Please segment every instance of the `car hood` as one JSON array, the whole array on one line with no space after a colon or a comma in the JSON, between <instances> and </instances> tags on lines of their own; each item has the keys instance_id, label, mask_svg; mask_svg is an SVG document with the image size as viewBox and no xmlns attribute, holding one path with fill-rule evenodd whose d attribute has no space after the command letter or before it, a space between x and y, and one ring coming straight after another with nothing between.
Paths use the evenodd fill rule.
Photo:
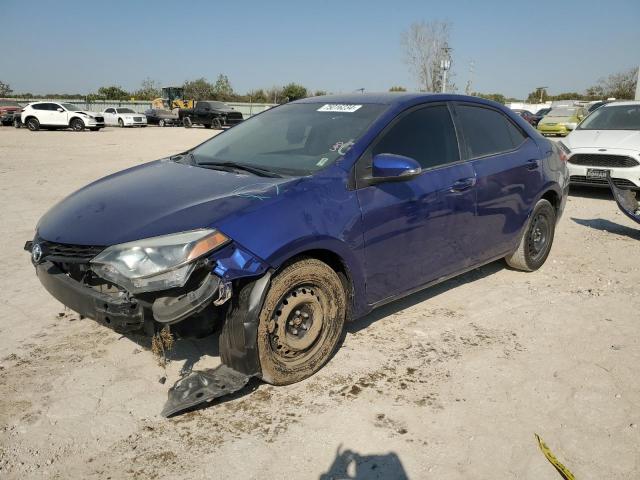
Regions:
<instances>
[{"instance_id":1,"label":"car hood","mask_svg":"<svg viewBox=\"0 0 640 480\"><path fill-rule=\"evenodd\" d=\"M85 110L77 110L73 112L76 113L77 113L89 115L94 117L99 116L103 116L103 114L98 112L91 111Z\"/></svg>"},{"instance_id":2,"label":"car hood","mask_svg":"<svg viewBox=\"0 0 640 480\"><path fill-rule=\"evenodd\" d=\"M563 116L554 116L552 117L547 115L541 119L540 124L561 123L566 123L577 122L577 117Z\"/></svg>"},{"instance_id":3,"label":"car hood","mask_svg":"<svg viewBox=\"0 0 640 480\"><path fill-rule=\"evenodd\" d=\"M166 159L149 163L117 173L99 180L70 195L52 208L43 216L37 227L38 235L45 240L67 244L105 246L161 235L207 227L214 227L225 217L265 204L264 200L279 194L298 179L286 178L268 178L208 169L181 164Z\"/></svg>"},{"instance_id":4,"label":"car hood","mask_svg":"<svg viewBox=\"0 0 640 480\"><path fill-rule=\"evenodd\" d=\"M624 130L578 130L574 131L563 141L567 147L571 149L590 148L596 148L619 149L640 151L640 131Z\"/></svg>"}]
</instances>

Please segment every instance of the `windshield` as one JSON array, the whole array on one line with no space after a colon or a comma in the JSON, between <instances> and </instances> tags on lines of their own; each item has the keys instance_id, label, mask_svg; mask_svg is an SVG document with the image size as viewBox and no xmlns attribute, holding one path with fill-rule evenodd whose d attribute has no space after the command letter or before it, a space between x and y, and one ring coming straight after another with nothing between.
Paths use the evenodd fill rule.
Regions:
<instances>
[{"instance_id":1,"label":"windshield","mask_svg":"<svg viewBox=\"0 0 640 480\"><path fill-rule=\"evenodd\" d=\"M0 107L20 107L20 105L17 101L11 100L0 100Z\"/></svg>"},{"instance_id":2,"label":"windshield","mask_svg":"<svg viewBox=\"0 0 640 480\"><path fill-rule=\"evenodd\" d=\"M81 110L79 107L73 104L67 103L62 103L61 106L67 110L70 111L77 111Z\"/></svg>"},{"instance_id":3,"label":"windshield","mask_svg":"<svg viewBox=\"0 0 640 480\"><path fill-rule=\"evenodd\" d=\"M571 117L576 115L577 113L577 109L575 108L553 108L547 115L547 116L552 117Z\"/></svg>"},{"instance_id":4,"label":"windshield","mask_svg":"<svg viewBox=\"0 0 640 480\"><path fill-rule=\"evenodd\" d=\"M131 113L131 114L135 113L132 109L126 108L117 108L116 111L121 114L124 113Z\"/></svg>"},{"instance_id":5,"label":"windshield","mask_svg":"<svg viewBox=\"0 0 640 480\"><path fill-rule=\"evenodd\" d=\"M388 107L384 105L368 104L359 105L349 104L294 103L285 105L269 110L234 127L223 134L214 138L192 151L195 161L201 164L205 162L232 162L260 168L280 174L299 176L311 174L333 163L347 152L378 116Z\"/></svg>"},{"instance_id":6,"label":"windshield","mask_svg":"<svg viewBox=\"0 0 640 480\"><path fill-rule=\"evenodd\" d=\"M597 109L586 118L579 127L580 130L640 130L640 104L634 105L604 106Z\"/></svg>"}]
</instances>

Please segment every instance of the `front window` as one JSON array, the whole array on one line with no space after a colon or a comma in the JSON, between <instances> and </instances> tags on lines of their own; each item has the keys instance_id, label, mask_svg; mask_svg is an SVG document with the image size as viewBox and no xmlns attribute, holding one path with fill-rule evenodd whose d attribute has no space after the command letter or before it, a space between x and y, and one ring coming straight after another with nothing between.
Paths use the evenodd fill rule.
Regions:
<instances>
[{"instance_id":1,"label":"front window","mask_svg":"<svg viewBox=\"0 0 640 480\"><path fill-rule=\"evenodd\" d=\"M332 164L348 151L351 147L367 130L373 122L387 107L383 105L373 104L349 104L295 103L281 106L256 116L234 127L223 134L212 139L192 151L195 162L203 165L208 162L236 163L259 168L279 174L299 176L311 174Z\"/></svg>"},{"instance_id":2,"label":"front window","mask_svg":"<svg viewBox=\"0 0 640 480\"><path fill-rule=\"evenodd\" d=\"M79 107L73 104L67 103L62 103L61 106L67 110L70 111L79 111L80 109Z\"/></svg>"},{"instance_id":3,"label":"front window","mask_svg":"<svg viewBox=\"0 0 640 480\"><path fill-rule=\"evenodd\" d=\"M597 109L582 122L578 129L583 130L640 130L640 104L634 105L604 106Z\"/></svg>"},{"instance_id":4,"label":"front window","mask_svg":"<svg viewBox=\"0 0 640 480\"><path fill-rule=\"evenodd\" d=\"M115 110L118 112L116 113L123 114L132 114L136 112L129 108L119 108Z\"/></svg>"},{"instance_id":5,"label":"front window","mask_svg":"<svg viewBox=\"0 0 640 480\"><path fill-rule=\"evenodd\" d=\"M554 108L546 115L549 117L571 117L576 116L578 112L576 108Z\"/></svg>"}]
</instances>

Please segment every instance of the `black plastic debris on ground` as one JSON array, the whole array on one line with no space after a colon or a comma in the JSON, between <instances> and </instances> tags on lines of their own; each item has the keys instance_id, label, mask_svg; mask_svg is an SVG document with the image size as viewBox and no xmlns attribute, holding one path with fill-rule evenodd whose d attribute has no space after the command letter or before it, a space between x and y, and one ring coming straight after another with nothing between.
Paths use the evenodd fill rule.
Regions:
<instances>
[{"instance_id":1,"label":"black plastic debris on ground","mask_svg":"<svg viewBox=\"0 0 640 480\"><path fill-rule=\"evenodd\" d=\"M237 371L225 365L221 365L213 369L202 371L195 371L178 381L168 392L168 399L161 413L165 417L169 417L220 397L234 393L243 388L249 381L251 377Z\"/></svg>"},{"instance_id":2,"label":"black plastic debris on ground","mask_svg":"<svg viewBox=\"0 0 640 480\"><path fill-rule=\"evenodd\" d=\"M636 192L632 190L623 189L616 186L610 176L610 173L607 173L607 178L615 200L618 206L623 213L636 222L640 224L640 205L636 197Z\"/></svg>"}]
</instances>

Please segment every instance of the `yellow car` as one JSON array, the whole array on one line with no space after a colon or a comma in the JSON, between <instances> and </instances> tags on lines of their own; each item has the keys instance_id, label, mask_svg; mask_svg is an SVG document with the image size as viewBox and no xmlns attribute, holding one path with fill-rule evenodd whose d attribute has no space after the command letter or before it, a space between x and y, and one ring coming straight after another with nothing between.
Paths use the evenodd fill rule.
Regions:
<instances>
[{"instance_id":1,"label":"yellow car","mask_svg":"<svg viewBox=\"0 0 640 480\"><path fill-rule=\"evenodd\" d=\"M557 135L566 136L575 128L586 115L585 109L581 107L555 107L544 117L540 121L537 126L538 131L544 135Z\"/></svg>"}]
</instances>

